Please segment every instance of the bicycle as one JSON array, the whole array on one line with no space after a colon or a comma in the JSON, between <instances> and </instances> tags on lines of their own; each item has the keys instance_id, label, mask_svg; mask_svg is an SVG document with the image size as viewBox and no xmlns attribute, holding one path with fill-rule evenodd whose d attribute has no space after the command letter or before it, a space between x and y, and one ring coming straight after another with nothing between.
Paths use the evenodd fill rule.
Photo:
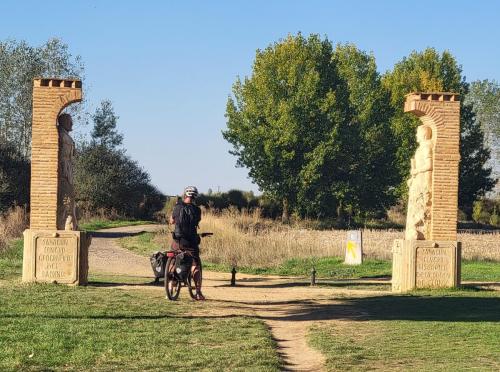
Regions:
<instances>
[{"instance_id":1,"label":"bicycle","mask_svg":"<svg viewBox=\"0 0 500 372\"><path fill-rule=\"evenodd\" d=\"M196 300L196 287L192 273L192 254L188 251L175 251L171 250L166 252L167 257L167 261L165 266L164 283L166 294L169 300L175 301L179 296L182 285L183 286L187 287L191 298ZM202 233L198 235L202 238L213 235L213 233ZM201 260L200 263L200 276L202 274Z\"/></svg>"}]
</instances>

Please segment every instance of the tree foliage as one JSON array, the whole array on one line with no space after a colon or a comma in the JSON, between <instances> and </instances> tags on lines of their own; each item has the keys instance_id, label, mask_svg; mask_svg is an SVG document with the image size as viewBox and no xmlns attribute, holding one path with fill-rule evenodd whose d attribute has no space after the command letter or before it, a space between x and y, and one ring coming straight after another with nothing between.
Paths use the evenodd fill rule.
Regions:
<instances>
[{"instance_id":1,"label":"tree foliage","mask_svg":"<svg viewBox=\"0 0 500 372\"><path fill-rule=\"evenodd\" d=\"M30 153L31 141L32 100L33 78L38 77L75 78L82 78L84 69L83 64L79 56L73 57L70 53L67 45L63 43L60 39L54 38L39 47L34 47L23 41L10 41L0 42L0 142L10 144L17 148L24 158L29 158ZM78 105L71 109L78 110Z\"/></svg>"},{"instance_id":2,"label":"tree foliage","mask_svg":"<svg viewBox=\"0 0 500 372\"><path fill-rule=\"evenodd\" d=\"M397 154L399 175L402 179L398 190L400 195L404 195L407 190L405 181L408 177L410 162L416 148L415 132L416 126L421 124L418 118L403 112L405 94L416 91L443 91L461 93L461 138L460 151L461 157L459 183L459 205L470 215L473 201L492 188L494 183L490 176L492 170L486 164L489 158L490 154L484 143L484 137L480 124L475 119L473 102L464 103L464 99L468 95L469 85L462 76L462 71L454 57L447 51L440 54L434 48L429 48L421 52L413 52L395 65L394 69L386 74L383 78L383 83L391 91L391 100L395 113L392 121L392 125L398 145Z\"/></svg>"},{"instance_id":3,"label":"tree foliage","mask_svg":"<svg viewBox=\"0 0 500 372\"><path fill-rule=\"evenodd\" d=\"M116 126L118 118L115 114L111 101L107 100L101 101L101 106L97 108L95 113L93 116L94 127L91 133L92 143L95 145L99 145L111 148L115 148L121 145L123 141L123 135L117 132Z\"/></svg>"},{"instance_id":4,"label":"tree foliage","mask_svg":"<svg viewBox=\"0 0 500 372\"><path fill-rule=\"evenodd\" d=\"M391 108L387 105L379 107L377 103L385 97L373 58L359 51L351 45L339 46L335 51L330 41L313 35L306 38L299 34L285 39L257 52L251 76L242 82L239 78L233 87L233 97L229 97L226 111L227 128L222 135L234 146L232 153L238 157L238 165L247 167L251 178L268 195L277 200L282 200L285 214L288 207L299 214L312 217L335 216L347 209L358 213L361 209L374 210L388 203L390 178L370 183L374 197L368 197L364 189L369 181L381 176L393 161L380 162L375 152L383 152L385 140L379 141L381 135L390 140L389 129L385 120ZM365 167L365 156L369 166Z\"/></svg>"},{"instance_id":5,"label":"tree foliage","mask_svg":"<svg viewBox=\"0 0 500 372\"><path fill-rule=\"evenodd\" d=\"M397 194L404 197L407 192L406 180L410 170L410 160L415 152L417 146L415 137L416 127L422 123L414 115L403 112L405 95L412 92L439 91L453 92L460 93L462 88L461 70L453 56L447 51L440 54L434 48L428 48L422 52L415 51L395 64L394 68L383 76L383 84L390 92L390 101L394 111L394 115L391 120L391 124L397 144L396 154L399 183Z\"/></svg>"}]
</instances>

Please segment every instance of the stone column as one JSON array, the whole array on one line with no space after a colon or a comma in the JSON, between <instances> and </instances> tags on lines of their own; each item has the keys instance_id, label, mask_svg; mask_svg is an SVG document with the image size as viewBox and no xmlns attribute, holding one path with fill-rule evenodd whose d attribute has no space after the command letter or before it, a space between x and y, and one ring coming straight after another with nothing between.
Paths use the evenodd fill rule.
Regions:
<instances>
[{"instance_id":1,"label":"stone column","mask_svg":"<svg viewBox=\"0 0 500 372\"><path fill-rule=\"evenodd\" d=\"M80 80L67 80L43 78L34 80L33 95L31 180L31 193L30 228L24 232L23 275L23 282L52 282L72 284L83 284L87 283L88 261L88 246L91 238L84 232L76 231L66 231L58 219L58 214L64 203L60 199L60 173L59 161L60 157L60 136L57 124L57 119L62 110L70 104L81 101L82 97L82 85Z\"/></svg>"},{"instance_id":2,"label":"stone column","mask_svg":"<svg viewBox=\"0 0 500 372\"><path fill-rule=\"evenodd\" d=\"M409 181L410 188L406 231L405 238L396 240L393 246L393 280L392 287L394 292L403 292L417 288L438 288L459 286L460 282L460 268L461 248L457 238L458 184L460 153L459 149L460 131L460 103L458 94L437 92L439 93L412 93L407 95L404 110L418 116L422 123L418 131L419 147L412 162L412 175Z\"/></svg>"}]
</instances>

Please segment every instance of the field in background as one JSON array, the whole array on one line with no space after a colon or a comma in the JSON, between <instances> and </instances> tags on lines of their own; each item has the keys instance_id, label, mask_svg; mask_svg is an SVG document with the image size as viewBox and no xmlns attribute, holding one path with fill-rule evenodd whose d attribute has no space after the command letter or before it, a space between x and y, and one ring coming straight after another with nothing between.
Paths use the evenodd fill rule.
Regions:
<instances>
[{"instance_id":1,"label":"field in background","mask_svg":"<svg viewBox=\"0 0 500 372\"><path fill-rule=\"evenodd\" d=\"M256 212L251 214L234 210L230 210L217 214L205 211L201 226L201 232L213 232L214 236L202 240L201 250L204 266L208 270L229 272L234 265L241 272L256 274L267 274L301 276L308 276L314 266L318 277L336 279L378 277L389 277L392 271L391 250L392 240L401 236L402 232L388 231L364 230L366 255L363 265L357 266L344 265L343 260L345 245L346 231L330 230L321 231L308 229L302 226L284 225L268 219L263 219ZM467 281L495 281L500 279L500 263L491 260L500 258L499 250L484 250L488 254L480 255L470 254L472 247L479 251L484 247L498 246L498 234L484 234L479 236L480 240L473 240L475 234L459 234L463 238L469 239L465 245L469 253L463 256L476 259L464 259L462 263L462 280ZM143 256L149 256L153 251L167 250L171 241L171 233L165 228L156 233L146 232L118 240L122 246Z\"/></svg>"},{"instance_id":2,"label":"field in background","mask_svg":"<svg viewBox=\"0 0 500 372\"><path fill-rule=\"evenodd\" d=\"M261 218L258 211L253 213L240 212L234 209L215 214L209 211L204 211L201 227L201 231L211 231L215 235L203 241L203 254L206 260L215 263L228 263L240 266L253 266L257 264L265 264L272 266L282 263L290 259L295 259L315 257L343 257L346 244L347 230L312 230L299 225L294 226L284 225L274 221ZM458 238L462 243L462 258L468 260L487 260L500 261L500 231L484 233L459 233ZM392 256L391 252L393 240L403 237L403 232L395 230L370 230L364 229L363 234L364 253L368 259L391 260Z\"/></svg>"}]
</instances>

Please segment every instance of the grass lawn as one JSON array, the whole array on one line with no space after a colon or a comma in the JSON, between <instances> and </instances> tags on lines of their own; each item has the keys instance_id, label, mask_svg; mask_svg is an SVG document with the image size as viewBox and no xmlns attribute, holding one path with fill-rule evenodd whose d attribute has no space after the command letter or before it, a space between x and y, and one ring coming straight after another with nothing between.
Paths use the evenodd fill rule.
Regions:
<instances>
[{"instance_id":1,"label":"grass lawn","mask_svg":"<svg viewBox=\"0 0 500 372\"><path fill-rule=\"evenodd\" d=\"M0 280L12 279L16 277L20 277L22 272L23 243L23 239L19 239L11 242L10 247L6 251L0 252Z\"/></svg>"},{"instance_id":2,"label":"grass lawn","mask_svg":"<svg viewBox=\"0 0 500 372\"><path fill-rule=\"evenodd\" d=\"M326 355L328 370L389 370L450 371L470 369L485 371L496 371L500 369L500 293L492 291L449 290L447 291L416 291L408 295L358 298L345 299L344 305L365 314L362 318L337 320L330 323L319 323L312 328L309 335L309 343Z\"/></svg>"},{"instance_id":3,"label":"grass lawn","mask_svg":"<svg viewBox=\"0 0 500 372\"><path fill-rule=\"evenodd\" d=\"M276 267L261 268L255 267L239 267L238 271L243 273L269 275L309 276L314 264L318 278L339 279L350 279L369 278L390 277L392 272L392 265L391 261L367 259L362 265L356 266L343 265L343 259L337 257L323 257L325 258L305 259L295 259L289 260ZM500 281L500 263L488 261L470 261L464 260L462 263L462 281ZM119 242L123 247L143 256L149 256L152 252L163 249L154 239L155 234L151 232L146 232L130 237L121 238ZM204 266L207 270L229 272L232 268L227 265L217 264L213 264L209 262L204 262Z\"/></svg>"},{"instance_id":4,"label":"grass lawn","mask_svg":"<svg viewBox=\"0 0 500 372\"><path fill-rule=\"evenodd\" d=\"M79 224L79 229L89 231L93 231L103 229L119 227L151 224L155 223L153 221L135 220L112 220L114 221L106 220L95 219Z\"/></svg>"},{"instance_id":5,"label":"grass lawn","mask_svg":"<svg viewBox=\"0 0 500 372\"><path fill-rule=\"evenodd\" d=\"M252 370L279 371L280 360L269 331L262 321L249 317L226 317L217 314L207 317L190 317L190 311L194 308L211 306L209 302L201 304L186 300L172 302L165 300L162 291L145 291L111 288L117 283L138 284L133 278L117 277L91 276L89 287L75 287L47 284L19 284L22 266L22 241L18 241L0 255L0 370L203 370Z\"/></svg>"}]
</instances>

